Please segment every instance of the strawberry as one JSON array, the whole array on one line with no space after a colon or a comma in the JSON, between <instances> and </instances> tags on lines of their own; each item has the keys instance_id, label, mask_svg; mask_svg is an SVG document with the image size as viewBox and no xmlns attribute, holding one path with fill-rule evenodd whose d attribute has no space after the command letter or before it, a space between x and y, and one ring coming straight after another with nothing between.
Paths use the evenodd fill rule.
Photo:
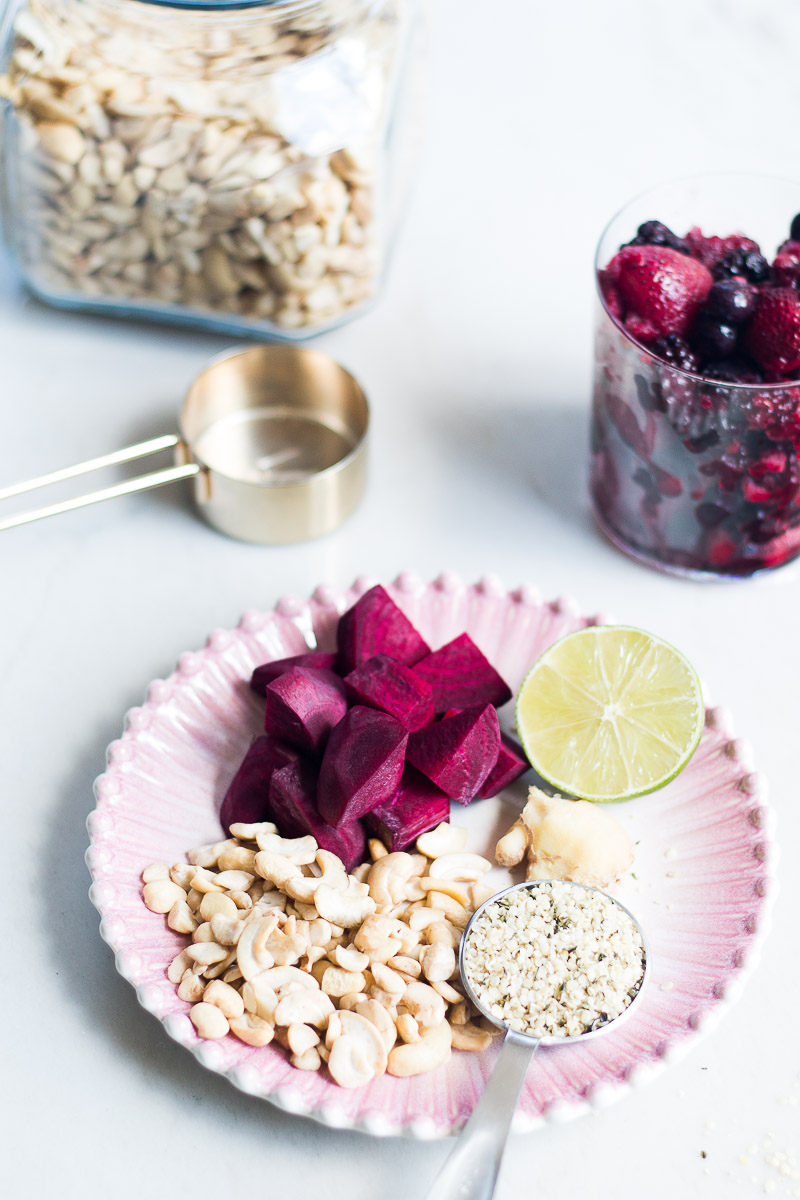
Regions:
<instances>
[{"instance_id":1,"label":"strawberry","mask_svg":"<svg viewBox=\"0 0 800 1200\"><path fill-rule=\"evenodd\" d=\"M741 250L747 253L760 251L757 243L741 234L734 234L724 237L713 236L705 237L699 227L694 227L688 233L685 239L693 255L711 269L732 251Z\"/></svg>"},{"instance_id":2,"label":"strawberry","mask_svg":"<svg viewBox=\"0 0 800 1200\"><path fill-rule=\"evenodd\" d=\"M745 334L745 346L752 356L769 374L783 375L800 369L800 292L790 287L779 287L761 292L756 310Z\"/></svg>"},{"instance_id":3,"label":"strawberry","mask_svg":"<svg viewBox=\"0 0 800 1200\"><path fill-rule=\"evenodd\" d=\"M800 280L800 241L788 240L780 246L772 265L772 277L775 285L791 287L797 285L797 281Z\"/></svg>"},{"instance_id":4,"label":"strawberry","mask_svg":"<svg viewBox=\"0 0 800 1200\"><path fill-rule=\"evenodd\" d=\"M632 337L644 344L672 334L684 337L708 294L713 282L711 274L703 264L669 247L650 245L629 245L623 247L611 261L604 273L603 292L614 287L625 306L625 325Z\"/></svg>"}]
</instances>

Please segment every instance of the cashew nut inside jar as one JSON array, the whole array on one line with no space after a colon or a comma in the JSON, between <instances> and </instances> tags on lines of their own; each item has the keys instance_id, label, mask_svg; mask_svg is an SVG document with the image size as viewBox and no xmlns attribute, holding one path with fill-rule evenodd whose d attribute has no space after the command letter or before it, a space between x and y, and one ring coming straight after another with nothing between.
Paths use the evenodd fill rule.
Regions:
<instances>
[{"instance_id":1,"label":"cashew nut inside jar","mask_svg":"<svg viewBox=\"0 0 800 1200\"><path fill-rule=\"evenodd\" d=\"M187 0L7 0L13 9L0 63L0 101L5 107L3 226L12 256L27 286L43 300L59 305L181 322L224 331L302 338L343 322L374 300L382 282L404 185L403 172L412 158L406 115L418 93L411 75L421 57L413 52L421 31L417 0L213 0L199 8Z\"/></svg>"}]
</instances>

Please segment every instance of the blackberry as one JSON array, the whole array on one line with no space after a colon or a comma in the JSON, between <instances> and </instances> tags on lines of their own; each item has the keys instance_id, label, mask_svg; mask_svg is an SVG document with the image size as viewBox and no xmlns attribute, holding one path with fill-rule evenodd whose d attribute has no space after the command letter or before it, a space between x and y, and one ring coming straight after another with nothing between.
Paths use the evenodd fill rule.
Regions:
<instances>
[{"instance_id":1,"label":"blackberry","mask_svg":"<svg viewBox=\"0 0 800 1200\"><path fill-rule=\"evenodd\" d=\"M794 217L791 223L790 232L790 239L796 241L800 241L800 213Z\"/></svg>"},{"instance_id":2,"label":"blackberry","mask_svg":"<svg viewBox=\"0 0 800 1200\"><path fill-rule=\"evenodd\" d=\"M666 246L689 256L690 250L686 241L680 238L662 223L656 220L649 220L639 226L636 237L628 244L633 245L645 245Z\"/></svg>"},{"instance_id":3,"label":"blackberry","mask_svg":"<svg viewBox=\"0 0 800 1200\"><path fill-rule=\"evenodd\" d=\"M755 294L744 279L733 277L719 280L712 286L706 299L706 311L729 325L739 325L751 316L755 308Z\"/></svg>"},{"instance_id":4,"label":"blackberry","mask_svg":"<svg viewBox=\"0 0 800 1200\"><path fill-rule=\"evenodd\" d=\"M729 358L734 352L737 342L737 330L731 325L726 323L707 311L702 311L695 320L692 331L692 342L695 349L703 359L717 361Z\"/></svg>"},{"instance_id":5,"label":"blackberry","mask_svg":"<svg viewBox=\"0 0 800 1200\"><path fill-rule=\"evenodd\" d=\"M699 366L698 359L687 342L675 334L671 334L653 341L651 349L658 357L672 366L691 373L697 373Z\"/></svg>"},{"instance_id":6,"label":"blackberry","mask_svg":"<svg viewBox=\"0 0 800 1200\"><path fill-rule=\"evenodd\" d=\"M712 272L715 279L719 280L729 277L737 276L742 277L755 284L767 281L770 276L770 266L766 259L758 251L747 251L739 248L729 252L715 264Z\"/></svg>"}]
</instances>

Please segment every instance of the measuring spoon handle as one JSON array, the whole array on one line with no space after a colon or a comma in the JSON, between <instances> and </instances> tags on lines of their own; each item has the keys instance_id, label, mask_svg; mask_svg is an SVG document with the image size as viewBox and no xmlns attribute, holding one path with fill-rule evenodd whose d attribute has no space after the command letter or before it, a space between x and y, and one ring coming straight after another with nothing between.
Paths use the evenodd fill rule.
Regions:
<instances>
[{"instance_id":1,"label":"measuring spoon handle","mask_svg":"<svg viewBox=\"0 0 800 1200\"><path fill-rule=\"evenodd\" d=\"M0 531L116 497L154 488L196 475L202 470L197 463L185 460L183 440L177 435L163 435L48 474L0 489L0 501L72 479L105 467L130 462L175 447L179 462L176 466L122 481L117 484L73 498L25 512L0 521Z\"/></svg>"},{"instance_id":2,"label":"measuring spoon handle","mask_svg":"<svg viewBox=\"0 0 800 1200\"><path fill-rule=\"evenodd\" d=\"M493 1195L516 1105L530 1061L539 1044L529 1037L521 1038L509 1030L480 1100L461 1133L454 1148L436 1178L426 1200L491 1200Z\"/></svg>"}]
</instances>

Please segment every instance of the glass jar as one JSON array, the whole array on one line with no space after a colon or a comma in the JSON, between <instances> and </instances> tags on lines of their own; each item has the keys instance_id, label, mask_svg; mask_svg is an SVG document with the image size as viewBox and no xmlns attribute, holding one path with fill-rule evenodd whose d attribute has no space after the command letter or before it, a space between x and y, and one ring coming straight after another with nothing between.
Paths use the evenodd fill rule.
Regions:
<instances>
[{"instance_id":1,"label":"glass jar","mask_svg":"<svg viewBox=\"0 0 800 1200\"><path fill-rule=\"evenodd\" d=\"M2 203L6 241L26 285L40 298L53 304L185 323L221 331L299 339L329 328L356 314L374 299L382 280L397 213L398 162L404 163L408 145L401 133L416 8L411 0L23 0L11 0L0 79L3 113Z\"/></svg>"},{"instance_id":2,"label":"glass jar","mask_svg":"<svg viewBox=\"0 0 800 1200\"><path fill-rule=\"evenodd\" d=\"M715 368L713 377L680 368L633 339L620 318L613 314L598 285L590 481L593 508L599 526L616 546L644 563L670 573L708 578L745 576L786 563L800 555L800 370L795 381L766 382L766 373L738 358ZM639 197L614 218L600 240L596 264L598 275L643 222L657 220L681 237L696 226L707 236L742 233L758 241L768 260L789 236L790 223L800 211L800 183L721 173L670 184Z\"/></svg>"}]
</instances>

